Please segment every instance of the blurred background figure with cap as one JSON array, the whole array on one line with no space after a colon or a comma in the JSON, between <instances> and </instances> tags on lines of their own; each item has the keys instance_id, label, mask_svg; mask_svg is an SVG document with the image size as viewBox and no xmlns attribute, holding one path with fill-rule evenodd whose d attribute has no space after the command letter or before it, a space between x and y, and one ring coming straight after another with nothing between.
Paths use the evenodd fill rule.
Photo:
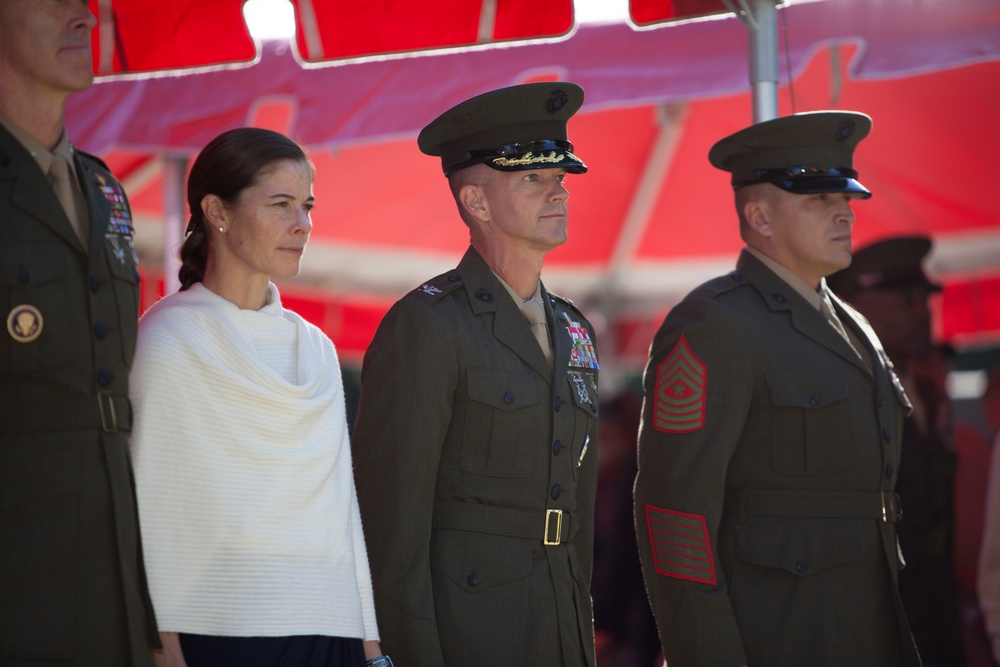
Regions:
<instances>
[{"instance_id":1,"label":"blurred background figure with cap","mask_svg":"<svg viewBox=\"0 0 1000 667\"><path fill-rule=\"evenodd\" d=\"M567 137L566 122L583 104L583 89L565 81L513 86L481 94L446 111L422 130L417 141L422 152L439 158L461 217L469 232L470 247L456 268L421 284L395 304L382 321L364 359L360 400L353 440L356 479L372 573L382 646L401 665L556 665L593 666L595 661L593 614L589 590L593 548L593 517L597 469L598 355L595 329L572 303L547 291L539 279L545 255L568 239L567 176L587 171Z\"/></svg>"},{"instance_id":2,"label":"blurred background figure with cap","mask_svg":"<svg viewBox=\"0 0 1000 667\"><path fill-rule=\"evenodd\" d=\"M901 509L894 493L904 417L911 407L874 330L859 313L831 293L824 278L851 264L852 203L871 196L853 166L854 150L872 127L869 116L846 110L791 115L755 124L717 142L708 153L712 165L731 173L740 234L746 245L733 272L702 284L669 312L652 343L644 378L645 392L635 493L636 529L646 584L668 664L706 667L742 665L866 665L917 667L920 663L899 598L896 523Z\"/></svg>"},{"instance_id":3,"label":"blurred background figure with cap","mask_svg":"<svg viewBox=\"0 0 1000 667\"><path fill-rule=\"evenodd\" d=\"M927 277L922 264L932 248L931 239L921 236L900 236L877 241L855 251L851 265L827 278L828 287L863 314L878 334L914 409L904 423L902 444L903 456L896 487L905 513L898 529L900 547L906 565L900 573L900 592L914 638L926 666L963 665L960 606L952 559L953 529L953 484L956 460L950 405L942 374L933 372L933 363L940 350L933 345L930 297L942 288Z\"/></svg>"},{"instance_id":4,"label":"blurred background figure with cap","mask_svg":"<svg viewBox=\"0 0 1000 667\"><path fill-rule=\"evenodd\" d=\"M1000 365L994 365L988 373L986 390L982 398L983 413L991 440L991 462L988 469L982 540L978 561L977 579L976 583L979 606L987 640L988 650L975 652L970 648L976 643L967 643L969 655L975 658L976 662L969 661L970 667L991 667L1000 663L1000 453L1000 398ZM989 662L991 655L993 663Z\"/></svg>"}]
</instances>

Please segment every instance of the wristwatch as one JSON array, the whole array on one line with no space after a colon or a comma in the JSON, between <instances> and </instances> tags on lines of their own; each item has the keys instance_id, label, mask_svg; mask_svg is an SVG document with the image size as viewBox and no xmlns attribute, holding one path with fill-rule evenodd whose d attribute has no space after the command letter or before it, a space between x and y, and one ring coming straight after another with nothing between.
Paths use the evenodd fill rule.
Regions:
<instances>
[{"instance_id":1,"label":"wristwatch","mask_svg":"<svg viewBox=\"0 0 1000 667\"><path fill-rule=\"evenodd\" d=\"M382 655L366 660L366 667L394 667L394 664L388 655Z\"/></svg>"}]
</instances>

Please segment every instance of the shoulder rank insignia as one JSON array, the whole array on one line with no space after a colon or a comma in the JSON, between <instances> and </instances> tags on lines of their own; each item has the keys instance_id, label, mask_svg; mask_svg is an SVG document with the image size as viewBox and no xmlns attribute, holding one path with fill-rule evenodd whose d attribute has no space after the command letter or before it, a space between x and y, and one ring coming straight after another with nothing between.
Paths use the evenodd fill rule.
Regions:
<instances>
[{"instance_id":1,"label":"shoulder rank insignia","mask_svg":"<svg viewBox=\"0 0 1000 667\"><path fill-rule=\"evenodd\" d=\"M690 348L683 333L671 352L657 368L656 376L655 399L653 410L653 428L668 433L687 433L704 428L705 404L707 385L707 369Z\"/></svg>"},{"instance_id":2,"label":"shoulder rank insignia","mask_svg":"<svg viewBox=\"0 0 1000 667\"><path fill-rule=\"evenodd\" d=\"M441 293L442 290L432 285L428 284L423 284L417 291L430 295L435 295Z\"/></svg>"},{"instance_id":3,"label":"shoulder rank insignia","mask_svg":"<svg viewBox=\"0 0 1000 667\"><path fill-rule=\"evenodd\" d=\"M708 533L705 518L699 515L679 512L646 504L645 511L648 535L656 573L660 575L715 585L716 575L711 542Z\"/></svg>"}]
</instances>

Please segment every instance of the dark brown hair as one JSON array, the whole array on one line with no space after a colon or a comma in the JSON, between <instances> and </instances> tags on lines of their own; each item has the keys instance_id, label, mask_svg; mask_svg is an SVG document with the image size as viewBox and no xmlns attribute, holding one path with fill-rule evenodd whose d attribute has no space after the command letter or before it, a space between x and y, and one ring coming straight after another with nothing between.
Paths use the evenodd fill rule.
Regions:
<instances>
[{"instance_id":1,"label":"dark brown hair","mask_svg":"<svg viewBox=\"0 0 1000 667\"><path fill-rule=\"evenodd\" d=\"M213 139L199 154L192 167L187 184L187 200L191 215L185 240L180 251L181 266L179 276L182 291L203 280L206 267L209 244L201 202L206 195L214 195L231 206L243 190L254 185L262 173L275 162L286 160L305 162L312 168L312 164L301 145L282 134L264 129L246 127L227 131Z\"/></svg>"}]
</instances>

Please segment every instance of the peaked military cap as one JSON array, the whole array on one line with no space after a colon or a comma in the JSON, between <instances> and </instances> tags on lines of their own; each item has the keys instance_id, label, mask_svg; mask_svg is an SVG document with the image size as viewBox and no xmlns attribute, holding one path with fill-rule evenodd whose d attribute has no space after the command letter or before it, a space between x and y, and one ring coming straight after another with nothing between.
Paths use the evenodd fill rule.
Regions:
<instances>
[{"instance_id":1,"label":"peaked military cap","mask_svg":"<svg viewBox=\"0 0 1000 667\"><path fill-rule=\"evenodd\" d=\"M922 262L931 249L931 240L924 236L900 236L885 239L865 246L855 252L850 266L827 277L827 285L839 295L850 296L862 290L871 289L889 290L920 286L934 292L942 290L940 285L929 280L922 267Z\"/></svg>"},{"instance_id":2,"label":"peaked military cap","mask_svg":"<svg viewBox=\"0 0 1000 667\"><path fill-rule=\"evenodd\" d=\"M546 82L516 85L484 93L452 107L423 128L418 137L418 147L426 154L440 157L445 176L480 162L501 171L547 168L563 168L572 173L585 173L588 167L573 153L573 146L567 139L566 121L583 105L584 92L578 85L566 82Z\"/></svg>"},{"instance_id":3,"label":"peaked military cap","mask_svg":"<svg viewBox=\"0 0 1000 667\"><path fill-rule=\"evenodd\" d=\"M713 166L732 173L733 190L759 183L770 183L786 191L798 194L813 194L831 192L855 193L862 198L869 198L872 193L857 180L857 173L853 168L853 153L856 146L870 131L872 120L865 114L847 111L819 111L790 115L754 124L718 141L709 151L709 160Z\"/></svg>"}]
</instances>

